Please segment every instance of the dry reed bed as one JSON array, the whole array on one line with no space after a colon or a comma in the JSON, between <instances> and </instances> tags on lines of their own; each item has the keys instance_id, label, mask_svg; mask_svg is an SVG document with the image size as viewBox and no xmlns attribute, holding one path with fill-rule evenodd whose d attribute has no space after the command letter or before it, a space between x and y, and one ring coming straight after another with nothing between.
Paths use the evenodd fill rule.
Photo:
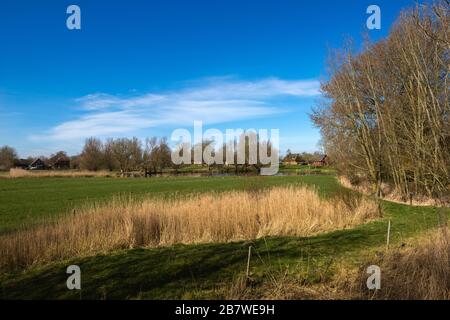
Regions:
<instances>
[{"instance_id":1,"label":"dry reed bed","mask_svg":"<svg viewBox=\"0 0 450 320\"><path fill-rule=\"evenodd\" d=\"M178 243L188 244L193 243L224 242L258 238L266 236L308 236L323 232L350 227L376 217L378 213L376 204L364 198L355 198L351 205L340 200L329 201L320 198L316 190L309 188L292 186L275 188L257 192L239 191L217 194L207 194L193 195L183 199L171 200L149 200L139 201L116 199L107 205L99 206L92 205L75 214L31 230L25 230L0 237L0 268L9 270L29 267L31 265L80 256L84 256L121 248L166 246Z\"/></svg>"},{"instance_id":2,"label":"dry reed bed","mask_svg":"<svg viewBox=\"0 0 450 320\"><path fill-rule=\"evenodd\" d=\"M91 171L83 170L79 171L75 170L46 170L32 171L20 169L15 169L10 169L9 175L5 175L5 177L12 178L20 178L27 177L25 178L34 177L93 177L107 177L112 176L112 173L107 171Z\"/></svg>"}]
</instances>

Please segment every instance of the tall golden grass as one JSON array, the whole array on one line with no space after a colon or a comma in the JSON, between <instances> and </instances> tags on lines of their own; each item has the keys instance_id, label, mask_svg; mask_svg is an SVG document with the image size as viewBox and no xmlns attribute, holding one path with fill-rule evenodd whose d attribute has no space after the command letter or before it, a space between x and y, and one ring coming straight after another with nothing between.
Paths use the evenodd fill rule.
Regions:
<instances>
[{"instance_id":1,"label":"tall golden grass","mask_svg":"<svg viewBox=\"0 0 450 320\"><path fill-rule=\"evenodd\" d=\"M81 171L75 170L41 170L33 171L13 168L9 170L9 175L5 176L11 178L34 177L105 177L112 176L112 173L108 171L95 171L79 170Z\"/></svg>"},{"instance_id":2,"label":"tall golden grass","mask_svg":"<svg viewBox=\"0 0 450 320\"><path fill-rule=\"evenodd\" d=\"M350 205L335 199L331 201L320 198L316 190L304 187L280 187L258 192L239 191L217 194L209 194L193 195L183 199L165 200L147 200L139 201L116 199L106 206L92 205L73 215L29 230L25 230L0 237L0 268L5 269L25 268L36 264L79 256L89 255L121 248L166 246L178 243L188 244L192 243L223 242L251 239L267 236L308 236L322 232L350 227L376 217L378 213L376 203L360 197Z\"/></svg>"}]
</instances>

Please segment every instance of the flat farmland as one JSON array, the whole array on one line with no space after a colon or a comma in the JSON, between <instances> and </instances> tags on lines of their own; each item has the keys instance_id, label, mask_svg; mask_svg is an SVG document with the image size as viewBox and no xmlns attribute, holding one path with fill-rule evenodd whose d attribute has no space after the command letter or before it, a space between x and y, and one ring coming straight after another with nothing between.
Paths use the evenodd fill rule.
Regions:
<instances>
[{"instance_id":1,"label":"flat farmland","mask_svg":"<svg viewBox=\"0 0 450 320\"><path fill-rule=\"evenodd\" d=\"M179 177L157 178L132 178L128 179L95 177L89 178L36 178L0 179L0 234L36 224L50 218L54 218L68 213L87 203L104 203L116 197L122 196L135 198L144 197L172 197L185 195L193 193L212 192L220 192L234 190L244 190L292 184L303 184L316 186L323 195L330 195L341 189L333 177L316 175L310 176L243 177L236 176L218 177Z\"/></svg>"},{"instance_id":2,"label":"flat farmland","mask_svg":"<svg viewBox=\"0 0 450 320\"><path fill-rule=\"evenodd\" d=\"M334 286L333 282L346 270L358 271L362 264L370 263L385 249L388 220L392 221L391 248L400 248L412 246L426 234L436 229L442 219L447 220L450 215L449 209L430 207L417 207L382 201L382 216L371 221L342 229L308 236L275 236L250 238L243 241L200 243L150 247L136 246L107 250L101 250L62 259L54 259L25 268L3 272L0 279L4 299L80 299L79 293L67 290L65 286L65 268L71 264L79 265L83 271L83 287L82 298L87 299L132 299L259 298L270 298L289 297L278 291L286 286L287 294L291 294L289 286L319 288L319 291L299 292L297 298L325 297L332 291L319 292L323 286ZM34 239L32 229L60 217L85 204L96 203L108 206L112 200L121 195L136 198L161 200L179 198L194 193L232 192L242 190L257 195L261 189L293 185L297 190L302 185L317 190L320 196L330 202L348 201L359 195L339 185L334 175L259 177L187 177L136 179L102 178L52 178L0 179L0 193L1 229L5 240L15 241L15 230L22 228L28 229L22 235L30 234L29 240ZM251 264L252 287L242 289L240 280L245 272L249 244L253 247L254 253ZM299 198L292 201L300 204L303 200Z\"/></svg>"}]
</instances>

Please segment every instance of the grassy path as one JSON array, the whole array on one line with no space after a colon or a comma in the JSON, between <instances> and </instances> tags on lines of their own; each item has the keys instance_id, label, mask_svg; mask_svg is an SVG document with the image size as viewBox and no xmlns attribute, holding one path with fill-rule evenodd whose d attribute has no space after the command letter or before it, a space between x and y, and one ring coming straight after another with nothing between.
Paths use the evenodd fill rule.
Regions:
<instances>
[{"instance_id":1,"label":"grassy path","mask_svg":"<svg viewBox=\"0 0 450 320\"><path fill-rule=\"evenodd\" d=\"M20 274L4 275L0 277L1 298L26 298L73 299L83 298L100 299L131 299L140 298L163 299L192 298L211 298L222 297L218 288L228 285L238 276L243 274L245 269L248 243L239 243L192 245L178 245L166 248L121 250L105 255L71 260L32 269ZM291 274L305 283L312 283L322 281L331 275L336 260L356 265L361 262L362 255L381 246L385 243L387 219L392 220L392 245L397 245L407 238L414 236L438 225L439 215L435 207L412 207L395 203L383 202L385 216L384 220L372 222L349 230L343 230L306 238L283 237L255 240L253 246L261 257L252 259L251 269L254 277L260 281L266 278L268 274L289 268ZM65 283L67 276L64 269L71 264L80 265L82 272L82 290L77 292L66 290ZM314 183L326 194L336 193L339 188L332 177L313 177L313 181L305 177L304 183ZM446 210L445 215L450 218L450 211Z\"/></svg>"}]
</instances>

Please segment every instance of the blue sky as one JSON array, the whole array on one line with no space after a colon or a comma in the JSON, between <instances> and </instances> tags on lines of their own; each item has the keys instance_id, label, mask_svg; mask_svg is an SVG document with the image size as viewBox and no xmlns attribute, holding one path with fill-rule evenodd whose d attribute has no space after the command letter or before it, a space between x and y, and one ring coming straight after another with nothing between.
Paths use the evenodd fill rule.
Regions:
<instances>
[{"instance_id":1,"label":"blue sky","mask_svg":"<svg viewBox=\"0 0 450 320\"><path fill-rule=\"evenodd\" d=\"M0 145L8 144L15 147L21 156L46 155L63 149L72 154L79 152L86 137L125 137L169 136L175 128L192 129L194 119L204 121L205 128L280 129L280 150L315 151L321 135L309 122L308 113L320 98L319 83L326 75L326 60L328 49L340 47L346 38L353 37L357 44L366 31L375 40L385 36L402 8L414 5L413 0L377 1L355 0L325 1L206 0L102 1L98 0L44 1L1 0L0 9ZM366 30L366 9L371 3L381 6L382 30ZM81 7L81 30L67 30L66 25L66 9L71 3Z\"/></svg>"}]
</instances>

